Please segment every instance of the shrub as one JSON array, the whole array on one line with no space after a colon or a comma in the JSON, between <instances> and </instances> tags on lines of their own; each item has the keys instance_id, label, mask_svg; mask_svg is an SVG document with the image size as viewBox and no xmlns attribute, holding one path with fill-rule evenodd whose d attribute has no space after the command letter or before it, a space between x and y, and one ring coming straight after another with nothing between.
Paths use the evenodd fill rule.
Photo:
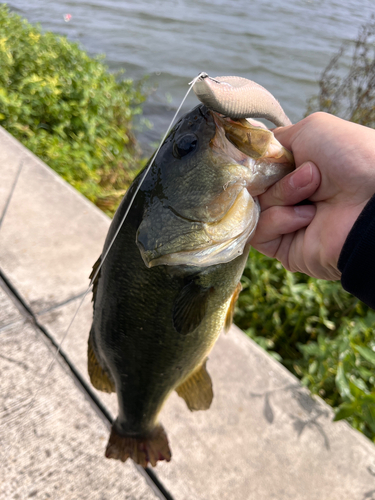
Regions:
<instances>
[{"instance_id":1,"label":"shrub","mask_svg":"<svg viewBox=\"0 0 375 500\"><path fill-rule=\"evenodd\" d=\"M42 33L40 27L35 27L9 11L5 5L0 5L0 124L83 194L107 212L112 213L140 166L139 153L132 131L132 120L135 114L140 113L140 103L144 100L140 89L135 88L130 80L118 81L98 59L92 59L76 44L52 33Z\"/></svg>"}]
</instances>

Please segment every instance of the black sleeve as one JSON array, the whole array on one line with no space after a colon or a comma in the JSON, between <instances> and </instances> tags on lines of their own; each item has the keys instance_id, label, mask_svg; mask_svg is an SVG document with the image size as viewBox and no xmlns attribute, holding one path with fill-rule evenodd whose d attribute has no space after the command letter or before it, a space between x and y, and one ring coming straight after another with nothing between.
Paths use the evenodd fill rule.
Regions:
<instances>
[{"instance_id":1,"label":"black sleeve","mask_svg":"<svg viewBox=\"0 0 375 500\"><path fill-rule=\"evenodd\" d=\"M342 274L341 281L343 288L361 300L373 309L375 309L375 194L367 204L359 216L348 235L341 252L338 263L338 268Z\"/></svg>"}]
</instances>

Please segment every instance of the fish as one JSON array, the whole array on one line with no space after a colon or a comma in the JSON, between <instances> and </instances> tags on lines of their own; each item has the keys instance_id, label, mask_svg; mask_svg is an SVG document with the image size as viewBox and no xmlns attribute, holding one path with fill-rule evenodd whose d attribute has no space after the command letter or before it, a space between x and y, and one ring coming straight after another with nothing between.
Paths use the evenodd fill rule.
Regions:
<instances>
[{"instance_id":1,"label":"fish","mask_svg":"<svg viewBox=\"0 0 375 500\"><path fill-rule=\"evenodd\" d=\"M206 366L209 353L222 330L227 331L232 323L235 304L241 289L240 281L260 212L256 197L294 168L293 156L275 138L273 133L257 122L243 118L233 119L201 103L181 118L164 141L158 154L150 159L151 165L139 174L127 192L112 221L101 256L93 267L93 320L88 342L88 371L92 385L100 391L117 393L119 412L113 424L105 453L106 457L125 461L129 458L141 466L156 465L158 461L171 459L171 452L166 433L158 417L163 406L171 393L175 390L191 411L208 410L213 399L212 382Z\"/></svg>"}]
</instances>

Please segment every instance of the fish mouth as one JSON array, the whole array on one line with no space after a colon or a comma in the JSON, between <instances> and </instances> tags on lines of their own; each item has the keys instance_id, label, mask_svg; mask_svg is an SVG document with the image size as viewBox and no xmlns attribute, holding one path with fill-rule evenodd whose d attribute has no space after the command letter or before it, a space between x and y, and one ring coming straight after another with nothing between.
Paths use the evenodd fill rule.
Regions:
<instances>
[{"instance_id":1,"label":"fish mouth","mask_svg":"<svg viewBox=\"0 0 375 500\"><path fill-rule=\"evenodd\" d=\"M289 173L293 171L295 167L294 159L292 153L282 146L271 131L262 123L251 118L234 120L211 110L216 127L216 133L211 142L212 149L218 153L230 158L235 162L248 168L248 172L246 176L246 186L252 197L257 196L265 192L269 187Z\"/></svg>"}]
</instances>

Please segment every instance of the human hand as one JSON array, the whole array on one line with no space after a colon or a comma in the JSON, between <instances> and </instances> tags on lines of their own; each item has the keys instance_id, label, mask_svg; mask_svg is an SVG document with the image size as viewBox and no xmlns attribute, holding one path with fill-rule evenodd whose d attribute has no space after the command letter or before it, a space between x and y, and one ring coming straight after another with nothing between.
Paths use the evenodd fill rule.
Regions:
<instances>
[{"instance_id":1,"label":"human hand","mask_svg":"<svg viewBox=\"0 0 375 500\"><path fill-rule=\"evenodd\" d=\"M263 254L277 258L285 268L293 272L299 271L313 277L334 280L339 279L341 274L337 267L337 263L346 238L356 219L375 191L375 130L349 122L325 113L315 113L294 125L273 130L276 138L288 149L293 152L296 164L296 170L269 188L259 199L262 211L257 229L251 241L251 245ZM293 206L306 199L312 201L311 205Z\"/></svg>"}]
</instances>

